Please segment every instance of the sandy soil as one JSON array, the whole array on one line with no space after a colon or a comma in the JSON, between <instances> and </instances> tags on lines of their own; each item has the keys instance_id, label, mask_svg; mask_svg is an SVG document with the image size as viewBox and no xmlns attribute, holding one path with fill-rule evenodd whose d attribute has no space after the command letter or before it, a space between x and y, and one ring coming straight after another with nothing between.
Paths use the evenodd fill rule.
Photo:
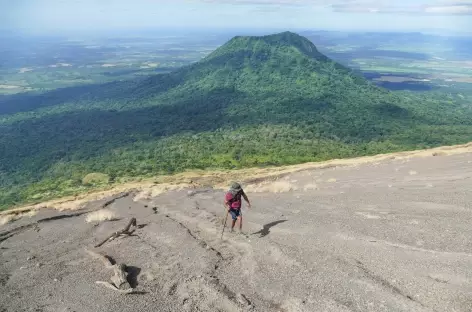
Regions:
<instances>
[{"instance_id":1,"label":"sandy soil","mask_svg":"<svg viewBox=\"0 0 472 312\"><path fill-rule=\"evenodd\" d=\"M42 209L0 226L0 311L283 311L288 312L311 311L472 311L472 246L470 242L472 217L472 152L416 158L383 158L378 161L320 168L309 168L284 174L278 178L258 180L244 186L253 204L253 209L243 208L243 234L225 232L220 240L224 210L222 203L224 191L216 188L176 188L163 192L154 192L150 189L85 203L79 209L61 211L50 209ZM126 264L129 284L137 291L133 294L122 294L94 282L109 281L114 272L85 252L85 248L108 255L118 262ZM93 246L124 227L133 216L137 219L138 227L132 235L115 239L97 248ZM100 222L98 215L110 215L109 220Z\"/></svg>"}]
</instances>

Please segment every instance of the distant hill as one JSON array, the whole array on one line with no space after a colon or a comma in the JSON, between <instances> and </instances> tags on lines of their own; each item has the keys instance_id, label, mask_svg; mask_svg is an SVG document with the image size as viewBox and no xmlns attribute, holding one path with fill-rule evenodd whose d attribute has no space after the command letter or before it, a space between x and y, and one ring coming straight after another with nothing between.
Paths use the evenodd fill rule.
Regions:
<instances>
[{"instance_id":1,"label":"distant hill","mask_svg":"<svg viewBox=\"0 0 472 312\"><path fill-rule=\"evenodd\" d=\"M108 174L110 183L129 177L172 173L188 169L227 168L288 164L461 143L472 141L472 123L470 107L463 105L459 97L447 94L395 93L376 86L320 53L312 42L294 33L285 32L261 37L235 37L200 61L171 73L122 82L57 90L43 94L7 96L0 99L0 206L74 193L96 186L82 179L90 173Z\"/></svg>"}]
</instances>

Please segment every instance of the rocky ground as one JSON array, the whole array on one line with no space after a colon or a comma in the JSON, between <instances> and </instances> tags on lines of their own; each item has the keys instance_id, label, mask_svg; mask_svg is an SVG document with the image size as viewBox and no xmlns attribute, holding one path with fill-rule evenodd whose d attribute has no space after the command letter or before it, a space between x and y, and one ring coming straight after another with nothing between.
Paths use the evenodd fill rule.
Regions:
<instances>
[{"instance_id":1,"label":"rocky ground","mask_svg":"<svg viewBox=\"0 0 472 312\"><path fill-rule=\"evenodd\" d=\"M73 211L40 210L37 214L0 226L0 311L141 311L411 311L472 311L472 191L472 153L411 159L392 159L375 163L307 170L279 177L277 181L262 181L244 186L253 205L252 209L243 208L243 234L225 232L221 240L224 191L212 189L188 189L171 191L151 198L134 193L89 203L81 209ZM112 282L113 262L124 263L128 281L123 287L132 288L133 293L124 294L95 281ZM133 216L138 222L134 232L107 242L98 248L93 247L114 232L123 229ZM115 216L113 220L85 222L91 212L105 210ZM96 254L107 255L113 259L108 268Z\"/></svg>"}]
</instances>

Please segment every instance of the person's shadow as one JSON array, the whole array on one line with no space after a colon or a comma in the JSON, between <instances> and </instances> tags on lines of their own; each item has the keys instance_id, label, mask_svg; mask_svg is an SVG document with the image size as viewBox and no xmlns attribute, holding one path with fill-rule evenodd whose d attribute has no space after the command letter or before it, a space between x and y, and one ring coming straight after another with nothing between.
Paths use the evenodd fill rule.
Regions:
<instances>
[{"instance_id":1,"label":"person's shadow","mask_svg":"<svg viewBox=\"0 0 472 312\"><path fill-rule=\"evenodd\" d=\"M276 221L263 225L263 228L259 231L251 234L251 235L260 234L260 238L262 238L266 236L270 233L270 228L280 223L282 223L287 221L289 220L279 220L277 221Z\"/></svg>"}]
</instances>

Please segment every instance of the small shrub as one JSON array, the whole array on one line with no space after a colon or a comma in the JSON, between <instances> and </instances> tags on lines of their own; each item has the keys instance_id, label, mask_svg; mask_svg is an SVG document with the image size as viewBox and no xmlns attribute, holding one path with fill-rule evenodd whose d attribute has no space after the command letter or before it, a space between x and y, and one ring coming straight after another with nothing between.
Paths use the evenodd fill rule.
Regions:
<instances>
[{"instance_id":1,"label":"small shrub","mask_svg":"<svg viewBox=\"0 0 472 312\"><path fill-rule=\"evenodd\" d=\"M88 173L82 180L82 184L89 186L93 186L98 185L108 184L110 180L110 178L107 174L99 173Z\"/></svg>"},{"instance_id":2,"label":"small shrub","mask_svg":"<svg viewBox=\"0 0 472 312\"><path fill-rule=\"evenodd\" d=\"M87 215L85 220L87 223L96 222L109 221L113 221L118 219L116 213L110 210L104 209L92 212Z\"/></svg>"}]
</instances>

